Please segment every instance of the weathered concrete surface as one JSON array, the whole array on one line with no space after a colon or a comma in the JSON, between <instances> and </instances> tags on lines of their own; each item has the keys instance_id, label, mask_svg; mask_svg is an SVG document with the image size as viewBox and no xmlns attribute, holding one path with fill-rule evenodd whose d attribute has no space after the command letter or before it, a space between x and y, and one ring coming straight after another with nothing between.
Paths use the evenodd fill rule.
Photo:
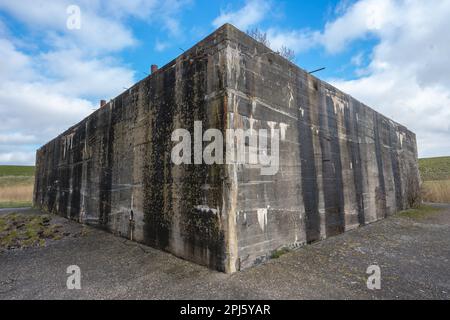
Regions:
<instances>
[{"instance_id":1,"label":"weathered concrete surface","mask_svg":"<svg viewBox=\"0 0 450 320\"><path fill-rule=\"evenodd\" d=\"M101 227L114 233L138 241L221 271L232 272L250 267L267 259L273 251L286 246L295 247L331 236L383 218L409 206L419 184L415 135L405 128L302 70L230 25L226 25L151 76L145 79L37 151L37 169L34 203L45 210ZM170 158L172 146L171 135L174 129L183 128L192 131L195 121L202 121L203 128L228 129L281 129L279 172L273 176L262 176L258 165L233 164L221 165L173 165Z\"/></svg>"},{"instance_id":2,"label":"weathered concrete surface","mask_svg":"<svg viewBox=\"0 0 450 320\"><path fill-rule=\"evenodd\" d=\"M82 237L68 237L47 247L0 253L0 299L450 299L450 241L450 205L446 205L444 211L413 219L395 215L376 223L306 246L256 267L229 275L213 271L146 246L137 244L96 229L88 227L87 235ZM66 267L77 264L82 271L81 290L66 290ZM381 290L367 290L367 267L374 264L381 267ZM55 216L55 220L76 233L83 228L80 224Z\"/></svg>"},{"instance_id":3,"label":"weathered concrete surface","mask_svg":"<svg viewBox=\"0 0 450 320\"><path fill-rule=\"evenodd\" d=\"M47 211L54 212L66 217L103 228L123 237L130 238L132 231L134 240L171 252L176 255L224 271L225 252L226 216L219 216L214 210L222 207L223 166L176 166L171 163L171 133L178 128L192 128L195 120L199 120L209 127L223 129L225 60L223 53L226 47L226 27L209 37L181 56L131 88L42 148L37 153L36 181L34 203ZM213 208L214 211L197 208ZM130 223L131 216L134 223Z\"/></svg>"}]
</instances>

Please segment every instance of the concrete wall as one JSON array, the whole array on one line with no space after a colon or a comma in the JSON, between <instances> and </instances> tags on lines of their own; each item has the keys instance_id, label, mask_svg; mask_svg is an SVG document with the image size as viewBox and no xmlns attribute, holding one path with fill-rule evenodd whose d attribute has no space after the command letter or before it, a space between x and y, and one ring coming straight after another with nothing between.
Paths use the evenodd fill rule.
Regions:
<instances>
[{"instance_id":1,"label":"concrete wall","mask_svg":"<svg viewBox=\"0 0 450 320\"><path fill-rule=\"evenodd\" d=\"M405 128L295 66L230 25L226 25L154 74L143 80L37 151L37 167L34 203L45 210L100 227L121 236L138 241L221 271L232 272L254 265L268 258L273 251L285 246L294 247L330 236L378 220L407 207L414 186L419 184L415 135ZM273 176L262 176L257 165L234 164L214 165L175 165L171 162L172 132L179 127L193 131L194 121L202 121L203 127L222 130L237 128L276 128L282 131L279 172Z\"/></svg>"},{"instance_id":2,"label":"concrete wall","mask_svg":"<svg viewBox=\"0 0 450 320\"><path fill-rule=\"evenodd\" d=\"M280 146L280 169L276 176L261 176L258 166L228 166L235 190L234 198L236 221L234 254L236 269L246 268L266 259L273 251L286 246L294 247L326 238L383 218L409 206L409 199L418 188L419 180L415 135L404 127L378 113L346 94L302 70L236 29L230 27L228 52L231 58L228 62L230 84L227 89L228 99L228 126L232 128L268 128L273 125L282 131Z\"/></svg>"},{"instance_id":3,"label":"concrete wall","mask_svg":"<svg viewBox=\"0 0 450 320\"><path fill-rule=\"evenodd\" d=\"M132 230L134 240L171 252L179 256L224 271L226 232L219 211L222 206L222 184L224 167L215 165L211 166L189 165L175 166L171 161L171 132L178 128L193 129L194 120L200 120L207 126L223 129L224 123L224 80L226 73L224 54L226 29L221 29L178 58L137 84L37 151L36 184L34 202L45 210L100 227L124 237L130 238ZM131 210L134 222L130 223Z\"/></svg>"}]
</instances>

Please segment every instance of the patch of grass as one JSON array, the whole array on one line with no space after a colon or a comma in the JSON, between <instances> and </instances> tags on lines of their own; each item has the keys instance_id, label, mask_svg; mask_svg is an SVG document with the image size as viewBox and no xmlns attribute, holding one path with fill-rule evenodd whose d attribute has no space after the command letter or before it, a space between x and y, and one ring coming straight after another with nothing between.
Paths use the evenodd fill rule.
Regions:
<instances>
[{"instance_id":1,"label":"patch of grass","mask_svg":"<svg viewBox=\"0 0 450 320\"><path fill-rule=\"evenodd\" d=\"M35 167L33 166L18 166L4 165L0 165L0 177L5 176L34 176L35 172Z\"/></svg>"},{"instance_id":2,"label":"patch of grass","mask_svg":"<svg viewBox=\"0 0 450 320\"><path fill-rule=\"evenodd\" d=\"M0 188L3 187L19 186L28 185L34 185L34 176L0 176Z\"/></svg>"},{"instance_id":3,"label":"patch of grass","mask_svg":"<svg viewBox=\"0 0 450 320\"><path fill-rule=\"evenodd\" d=\"M43 246L46 244L46 240L50 239L55 240L61 239L61 225L55 224L54 225L50 224L50 219L48 215L33 215L9 214L8 215L0 216L0 250L6 250L16 248L21 248L37 246Z\"/></svg>"},{"instance_id":4,"label":"patch of grass","mask_svg":"<svg viewBox=\"0 0 450 320\"><path fill-rule=\"evenodd\" d=\"M272 251L271 259L277 259L286 254L292 251L288 248L287 247L283 247L283 248L276 250L273 253Z\"/></svg>"},{"instance_id":5,"label":"patch of grass","mask_svg":"<svg viewBox=\"0 0 450 320\"><path fill-rule=\"evenodd\" d=\"M23 186L0 187L0 203L17 202L30 202L32 201L34 185L26 185L24 186Z\"/></svg>"},{"instance_id":6,"label":"patch of grass","mask_svg":"<svg viewBox=\"0 0 450 320\"><path fill-rule=\"evenodd\" d=\"M34 182L34 176L26 175L31 173L25 169L18 169L17 167L7 166L0 166L0 171L2 175L0 175L0 208L5 208L26 207L31 206L33 194ZM16 173L23 174L18 176L10 175L4 175L6 173L10 174L12 173ZM4 168L13 168L14 170L11 169L7 170Z\"/></svg>"},{"instance_id":7,"label":"patch of grass","mask_svg":"<svg viewBox=\"0 0 450 320\"><path fill-rule=\"evenodd\" d=\"M0 202L0 209L21 208L25 208L32 207L32 201L17 201L15 202Z\"/></svg>"},{"instance_id":8,"label":"patch of grass","mask_svg":"<svg viewBox=\"0 0 450 320\"><path fill-rule=\"evenodd\" d=\"M437 157L435 158L427 158L419 159L419 168L421 175L423 181L450 180L450 157Z\"/></svg>"},{"instance_id":9,"label":"patch of grass","mask_svg":"<svg viewBox=\"0 0 450 320\"><path fill-rule=\"evenodd\" d=\"M420 208L407 210L399 212L399 216L404 217L416 219L422 219L430 215L438 212L442 210L442 209L431 206L425 205L423 205L419 207Z\"/></svg>"},{"instance_id":10,"label":"patch of grass","mask_svg":"<svg viewBox=\"0 0 450 320\"><path fill-rule=\"evenodd\" d=\"M437 157L435 158L429 158L419 159L419 168L422 180L423 180L422 191L422 197L425 202L446 203L450 203L450 157Z\"/></svg>"},{"instance_id":11,"label":"patch of grass","mask_svg":"<svg viewBox=\"0 0 450 320\"><path fill-rule=\"evenodd\" d=\"M442 203L450 203L450 180L439 180L437 181L424 181L422 188L422 196L423 200L427 202Z\"/></svg>"}]
</instances>

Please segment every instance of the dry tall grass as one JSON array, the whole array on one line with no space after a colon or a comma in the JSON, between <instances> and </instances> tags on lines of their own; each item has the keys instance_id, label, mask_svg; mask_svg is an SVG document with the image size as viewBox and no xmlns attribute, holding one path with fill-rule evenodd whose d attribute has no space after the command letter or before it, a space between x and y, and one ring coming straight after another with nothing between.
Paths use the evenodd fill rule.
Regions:
<instances>
[{"instance_id":1,"label":"dry tall grass","mask_svg":"<svg viewBox=\"0 0 450 320\"><path fill-rule=\"evenodd\" d=\"M32 201L33 192L34 184L34 177L30 176L0 176L0 207L8 207L16 205L26 205L24 204L30 205Z\"/></svg>"},{"instance_id":2,"label":"dry tall grass","mask_svg":"<svg viewBox=\"0 0 450 320\"><path fill-rule=\"evenodd\" d=\"M423 184L423 200L427 202L446 203L450 203L450 180L443 180L439 181L425 181Z\"/></svg>"},{"instance_id":3,"label":"dry tall grass","mask_svg":"<svg viewBox=\"0 0 450 320\"><path fill-rule=\"evenodd\" d=\"M0 187L0 202L19 202L32 201L33 189L33 185L16 185L18 186L4 187Z\"/></svg>"}]
</instances>

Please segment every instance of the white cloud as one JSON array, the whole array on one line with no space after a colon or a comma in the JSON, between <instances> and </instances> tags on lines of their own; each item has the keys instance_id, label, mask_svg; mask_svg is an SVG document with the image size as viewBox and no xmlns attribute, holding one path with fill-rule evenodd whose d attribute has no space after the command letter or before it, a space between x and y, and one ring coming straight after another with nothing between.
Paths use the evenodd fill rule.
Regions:
<instances>
[{"instance_id":1,"label":"white cloud","mask_svg":"<svg viewBox=\"0 0 450 320\"><path fill-rule=\"evenodd\" d=\"M130 87L134 82L134 72L126 68L120 66L111 58L93 58L87 59L83 56L83 52L77 49L63 50L43 54L36 58L45 68L46 75L52 81L49 84L54 91L64 93L68 95L80 97L98 97L102 96L108 98L113 94L122 91L123 87Z\"/></svg>"},{"instance_id":2,"label":"white cloud","mask_svg":"<svg viewBox=\"0 0 450 320\"><path fill-rule=\"evenodd\" d=\"M1 163L5 165L30 165L35 163L35 152L7 152L3 153L0 149L0 163Z\"/></svg>"},{"instance_id":3,"label":"white cloud","mask_svg":"<svg viewBox=\"0 0 450 320\"><path fill-rule=\"evenodd\" d=\"M351 57L351 62L353 65L358 67L362 65L363 63L364 57L364 53L363 55L362 51Z\"/></svg>"},{"instance_id":4,"label":"white cloud","mask_svg":"<svg viewBox=\"0 0 450 320\"><path fill-rule=\"evenodd\" d=\"M396 11L395 2L390 0L365 0L356 2L353 6L348 7L342 16L332 22L326 24L320 40L320 43L325 47L328 52L335 53L344 49L351 41L365 37L371 33L377 33L397 27L400 23L402 14Z\"/></svg>"},{"instance_id":5,"label":"white cloud","mask_svg":"<svg viewBox=\"0 0 450 320\"><path fill-rule=\"evenodd\" d=\"M128 18L138 19L148 23L153 23L157 24L174 36L179 36L183 33L177 16L182 8L188 4L189 0L169 0L162 2L158 0L140 0L130 1L108 0L103 1L97 0L79 0L74 3L72 0L22 0L18 1L0 0L0 8L22 22L34 30L40 30L47 41L53 46L64 49L73 48L83 48L95 53L101 53L117 51L139 43L126 23ZM66 21L70 17L66 10L72 4L79 6L81 15L81 29L68 30Z\"/></svg>"},{"instance_id":6,"label":"white cloud","mask_svg":"<svg viewBox=\"0 0 450 320\"><path fill-rule=\"evenodd\" d=\"M213 25L217 28L226 23L232 24L238 28L245 30L257 24L263 20L269 12L271 5L269 1L259 0L247 0L245 6L240 9L236 11L222 11L220 15L213 21Z\"/></svg>"},{"instance_id":7,"label":"white cloud","mask_svg":"<svg viewBox=\"0 0 450 320\"><path fill-rule=\"evenodd\" d=\"M365 0L356 2L353 6L349 6L348 1L342 1L335 11L338 13L343 13L343 15L331 22L326 23L323 31L305 30L282 30L274 28L269 28L268 33L269 39L275 48L277 49L284 45L298 52L302 52L315 47L322 46L330 53L337 53L345 49L349 43L356 39L364 38L373 33L393 27L399 23L395 18L397 13L393 12L394 6L392 0Z\"/></svg>"},{"instance_id":8,"label":"white cloud","mask_svg":"<svg viewBox=\"0 0 450 320\"><path fill-rule=\"evenodd\" d=\"M15 46L9 41L5 39L0 39L0 55L2 62L0 65L0 81L5 81L15 79L22 79L29 78L33 75L30 69L31 63L31 59L26 55L16 50Z\"/></svg>"},{"instance_id":9,"label":"white cloud","mask_svg":"<svg viewBox=\"0 0 450 320\"><path fill-rule=\"evenodd\" d=\"M324 45L329 51L334 52L341 50L352 41L363 38L369 34L375 35L380 41L373 49L371 62L365 71L366 76L350 81L336 79L332 81L337 87L366 103L382 113L407 126L417 134L420 156L449 155L450 145L450 66L447 59L450 55L450 43L442 34L443 30L450 30L450 2L434 0L429 2L417 1L382 1L379 7L374 7L374 0L363 0L350 7L341 17L327 25L323 34L323 39L333 39L332 42Z\"/></svg>"},{"instance_id":10,"label":"white cloud","mask_svg":"<svg viewBox=\"0 0 450 320\"><path fill-rule=\"evenodd\" d=\"M56 1L42 0L26 0L16 1L0 0L0 9L4 10L30 27L35 30L41 30L42 34L51 45L64 48L71 47L82 47L97 51L113 51L120 50L136 43L131 31L123 24L119 21L111 17L105 16L98 12L94 11L93 2L85 1L79 1L80 13L80 29L69 30L66 23L69 16L66 10L73 1L65 0Z\"/></svg>"},{"instance_id":11,"label":"white cloud","mask_svg":"<svg viewBox=\"0 0 450 320\"><path fill-rule=\"evenodd\" d=\"M161 41L158 39L155 44L155 50L159 52L161 52L167 49L170 45L168 42L165 42Z\"/></svg>"},{"instance_id":12,"label":"white cloud","mask_svg":"<svg viewBox=\"0 0 450 320\"><path fill-rule=\"evenodd\" d=\"M352 50L354 41L369 39L376 39L377 43L370 52L354 53L348 64L356 67L355 74L358 78L350 81L343 79L329 79L334 85L358 99L416 132L420 156L448 155L450 151L450 65L450 42L445 34L450 28L450 0L360 0L355 2L344 0L339 3L335 11L337 18L326 23L322 30L285 30L275 27L267 28L267 34L272 48L277 50L283 46L289 47L298 53L313 49L323 48L330 55ZM242 28L263 22L267 12L261 9L261 2L249 1L241 9L233 12L223 12L214 22L215 27L226 22L231 22Z\"/></svg>"},{"instance_id":13,"label":"white cloud","mask_svg":"<svg viewBox=\"0 0 450 320\"><path fill-rule=\"evenodd\" d=\"M226 23L229 23L244 31L256 26L268 18L273 7L272 2L265 0L247 0L244 6L235 11L229 10L222 11L220 15L213 20L213 26L217 28ZM307 30L283 30L277 27L273 27L261 31L266 33L270 46L273 50L278 51L284 46L293 50L297 53L305 51L315 46L319 41L320 33Z\"/></svg>"},{"instance_id":14,"label":"white cloud","mask_svg":"<svg viewBox=\"0 0 450 320\"><path fill-rule=\"evenodd\" d=\"M9 39L0 39L0 51L5 62L0 69L0 118L2 122L0 129L0 163L12 162L17 155L17 163L23 163L27 159L31 159L29 154L34 154L35 144L40 145L54 137L92 112L98 105L80 97L89 96L96 100L99 96L108 98L122 91L121 85L127 85L133 82L133 73L129 70L116 66L106 58L86 59L81 52L65 51L52 51L48 53L32 56L26 54L17 49Z\"/></svg>"},{"instance_id":15,"label":"white cloud","mask_svg":"<svg viewBox=\"0 0 450 320\"><path fill-rule=\"evenodd\" d=\"M53 88L45 84L33 83L18 83L13 82L3 85L0 89L0 116L3 120L2 126L1 130L15 131L22 128L23 132L27 132L30 128L34 128L38 132L45 132L53 127L58 128L62 126L67 127L92 111L93 106L89 101L54 92Z\"/></svg>"},{"instance_id":16,"label":"white cloud","mask_svg":"<svg viewBox=\"0 0 450 320\"><path fill-rule=\"evenodd\" d=\"M298 53L306 51L314 47L317 42L318 32L313 32L306 30L293 30L287 31L274 28L267 29L267 37L269 41L271 48L276 51L280 50L283 46L291 49Z\"/></svg>"},{"instance_id":17,"label":"white cloud","mask_svg":"<svg viewBox=\"0 0 450 320\"><path fill-rule=\"evenodd\" d=\"M75 1L81 10L81 30L67 30L66 22L69 15L66 10L74 1L26 0L16 1L0 0L0 11L23 25L29 32L22 38L15 36L1 20L0 23L0 117L0 164L10 163L25 164L34 164L35 149L53 138L72 125L78 122L98 107L98 100L114 97L135 82L135 73L115 57L119 51L139 43L127 25L128 18L140 19L147 23L153 23L169 31L169 36L178 33L182 33L179 23L175 18L178 13L189 1L170 0L163 3L156 0L117 1L85 0Z\"/></svg>"},{"instance_id":18,"label":"white cloud","mask_svg":"<svg viewBox=\"0 0 450 320\"><path fill-rule=\"evenodd\" d=\"M0 86L0 117L2 120L2 125L0 129L0 134L5 138L9 138L9 140L0 140L0 146L6 144L11 146L14 136L11 136L11 132L19 132L22 137L32 136L37 138L35 142L41 144L51 139L92 112L93 106L91 102L54 92L53 89L45 84L12 82ZM26 140L18 141L16 135L16 144L24 143L29 144Z\"/></svg>"},{"instance_id":19,"label":"white cloud","mask_svg":"<svg viewBox=\"0 0 450 320\"><path fill-rule=\"evenodd\" d=\"M101 2L108 16L122 18L131 16L146 21L160 23L165 30L169 31L170 35L178 37L178 36L182 35L182 29L178 15L180 11L190 4L192 0L167 0L163 1L157 0L136 0L132 1L114 0L108 0L110 1Z\"/></svg>"},{"instance_id":20,"label":"white cloud","mask_svg":"<svg viewBox=\"0 0 450 320\"><path fill-rule=\"evenodd\" d=\"M35 136L31 135L26 135L22 133L10 133L8 134L0 134L0 143L9 144L28 144L35 143L37 140Z\"/></svg>"},{"instance_id":21,"label":"white cloud","mask_svg":"<svg viewBox=\"0 0 450 320\"><path fill-rule=\"evenodd\" d=\"M156 11L157 8L161 2L157 0L136 0L132 1L114 0L109 0L105 2L97 2L97 10L100 5L107 15L112 17L121 18L129 16L136 17L142 19L144 19L150 15L152 11ZM172 0L167 2L173 2Z\"/></svg>"},{"instance_id":22,"label":"white cloud","mask_svg":"<svg viewBox=\"0 0 450 320\"><path fill-rule=\"evenodd\" d=\"M119 1L83 0L77 1L82 11L82 29L70 31L66 27L66 8L72 1L28 0L14 1L0 0L0 9L32 30L30 39L37 35L45 40L45 49L40 50L39 45L28 39L15 38L11 36L5 23L0 20L0 120L0 163L34 161L34 149L30 150L30 144L43 144L91 112L98 104L97 100L114 96L134 82L134 72L113 56L119 51L139 43L127 25L128 18L139 19L168 31L167 39L155 43L155 50L164 50L173 43L173 38L183 36L183 28L176 16L190 1L171 0L164 2L153 0ZM267 29L268 39L275 50L287 45L298 53L314 48L322 47L330 54L336 54L351 48L353 42L370 37L378 38L378 43L371 52L364 52L364 59L354 54L352 61L358 69L366 65L360 60L369 61L365 68L357 70L358 80L332 79L335 85L395 120L406 125L417 133L420 156L447 154L450 148L450 65L447 60L450 55L450 41L446 41L445 31L450 29L450 1L440 0L421 1L417 0L361 0L354 3L345 0L336 12L338 18L325 24L322 30L285 30L275 27ZM241 9L222 11L212 24L217 27L228 21L243 30L259 25L270 15L273 8L270 1L247 0Z\"/></svg>"}]
</instances>

